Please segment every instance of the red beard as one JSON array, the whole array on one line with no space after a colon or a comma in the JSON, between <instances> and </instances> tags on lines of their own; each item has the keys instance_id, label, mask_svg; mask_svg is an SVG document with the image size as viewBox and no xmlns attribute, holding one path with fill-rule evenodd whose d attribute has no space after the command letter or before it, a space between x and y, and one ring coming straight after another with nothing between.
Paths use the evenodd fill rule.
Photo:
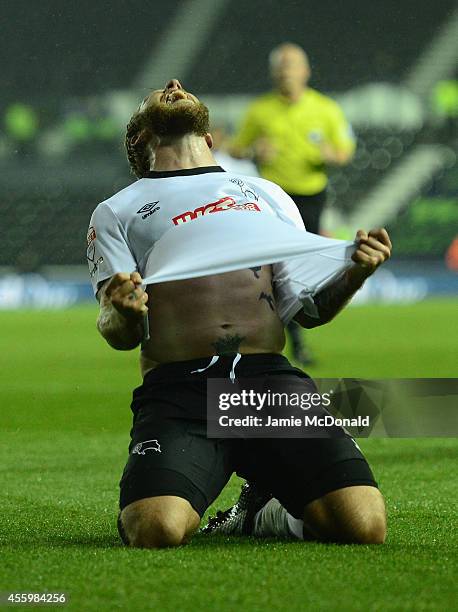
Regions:
<instances>
[{"instance_id":1,"label":"red beard","mask_svg":"<svg viewBox=\"0 0 458 612\"><path fill-rule=\"evenodd\" d=\"M155 104L144 110L141 114L143 127L162 139L167 137L174 138L185 136L187 134L195 134L199 136L204 136L209 130L209 112L207 107L202 103L180 103L168 104Z\"/></svg>"}]
</instances>

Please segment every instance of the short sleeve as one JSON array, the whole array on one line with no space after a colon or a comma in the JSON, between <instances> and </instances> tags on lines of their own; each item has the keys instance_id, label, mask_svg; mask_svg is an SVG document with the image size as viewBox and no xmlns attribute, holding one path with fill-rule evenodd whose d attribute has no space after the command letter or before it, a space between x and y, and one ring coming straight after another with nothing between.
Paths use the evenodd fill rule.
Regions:
<instances>
[{"instance_id":1,"label":"short sleeve","mask_svg":"<svg viewBox=\"0 0 458 612\"><path fill-rule=\"evenodd\" d=\"M275 185L276 188L273 194L276 203L281 211L281 216L286 216L290 223L294 224L295 227L302 230L306 229L303 221L297 206L290 196L281 188L279 186Z\"/></svg>"},{"instance_id":2,"label":"short sleeve","mask_svg":"<svg viewBox=\"0 0 458 612\"><path fill-rule=\"evenodd\" d=\"M302 304L298 297L298 291L303 291L303 285L291 283L292 272L296 263L291 260L287 260L282 262L274 263L272 267L274 290L278 314L284 325L288 323L306 302L305 297ZM279 186L275 185L274 197L275 203L281 211L279 215L285 221L292 224L299 229L306 231L302 218L296 205L290 196L283 191ZM313 297L307 296L311 312L315 312L314 307Z\"/></svg>"},{"instance_id":3,"label":"short sleeve","mask_svg":"<svg viewBox=\"0 0 458 612\"><path fill-rule=\"evenodd\" d=\"M96 208L91 218L87 236L87 258L94 294L96 294L101 282L120 272L131 273L137 269L137 264L129 247L124 230L117 216L107 204L103 203Z\"/></svg>"},{"instance_id":4,"label":"short sleeve","mask_svg":"<svg viewBox=\"0 0 458 612\"><path fill-rule=\"evenodd\" d=\"M342 110L335 102L329 107L328 124L328 136L331 143L336 149L347 152L353 152L355 148L355 137L353 131Z\"/></svg>"}]
</instances>

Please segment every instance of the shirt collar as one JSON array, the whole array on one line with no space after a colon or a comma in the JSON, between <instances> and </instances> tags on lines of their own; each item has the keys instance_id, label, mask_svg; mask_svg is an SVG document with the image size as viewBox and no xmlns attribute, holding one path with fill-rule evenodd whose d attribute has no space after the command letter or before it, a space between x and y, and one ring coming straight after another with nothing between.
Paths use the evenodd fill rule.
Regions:
<instances>
[{"instance_id":1,"label":"shirt collar","mask_svg":"<svg viewBox=\"0 0 458 612\"><path fill-rule=\"evenodd\" d=\"M221 166L214 166L210 166L190 168L184 169L165 171L160 171L150 170L146 178L164 178L180 176L187 176L203 174L207 173L220 172L226 172Z\"/></svg>"}]
</instances>

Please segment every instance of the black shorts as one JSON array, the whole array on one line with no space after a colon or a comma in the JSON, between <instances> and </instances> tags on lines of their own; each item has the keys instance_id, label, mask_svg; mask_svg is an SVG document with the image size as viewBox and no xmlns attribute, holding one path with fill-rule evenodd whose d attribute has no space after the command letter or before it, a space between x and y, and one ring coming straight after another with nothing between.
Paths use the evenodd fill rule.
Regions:
<instances>
[{"instance_id":1,"label":"black shorts","mask_svg":"<svg viewBox=\"0 0 458 612\"><path fill-rule=\"evenodd\" d=\"M134 415L129 448L129 457L120 482L120 509L139 499L156 496L173 495L187 499L201 517L220 493L234 472L272 494L297 518L301 518L306 505L331 491L354 485L377 486L367 462L352 438L345 433L336 438L275 439L233 438L223 439L207 438L206 423L206 383L208 377L223 378L228 377L233 363L233 356L221 356L215 364L202 372L191 372L208 366L209 358L160 365L146 375L143 384L135 390L131 407ZM235 370L236 378L279 375L294 377L296 381L304 378L304 385L311 383L310 378L302 371L290 365L286 358L278 354L253 354L242 356Z\"/></svg>"},{"instance_id":2,"label":"black shorts","mask_svg":"<svg viewBox=\"0 0 458 612\"><path fill-rule=\"evenodd\" d=\"M324 206L326 202L326 189L316 194L308 195L289 194L297 206L307 231L318 234L320 230L320 221Z\"/></svg>"}]
</instances>

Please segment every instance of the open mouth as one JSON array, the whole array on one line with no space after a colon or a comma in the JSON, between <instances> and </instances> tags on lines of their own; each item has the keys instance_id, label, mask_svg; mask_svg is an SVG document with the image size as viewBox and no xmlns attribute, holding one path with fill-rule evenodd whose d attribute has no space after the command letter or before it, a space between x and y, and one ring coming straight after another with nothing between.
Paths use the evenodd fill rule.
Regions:
<instances>
[{"instance_id":1,"label":"open mouth","mask_svg":"<svg viewBox=\"0 0 458 612\"><path fill-rule=\"evenodd\" d=\"M165 99L165 103L168 104L172 104L178 101L184 100L188 100L189 99L186 93L181 90L178 90L166 95Z\"/></svg>"}]
</instances>

